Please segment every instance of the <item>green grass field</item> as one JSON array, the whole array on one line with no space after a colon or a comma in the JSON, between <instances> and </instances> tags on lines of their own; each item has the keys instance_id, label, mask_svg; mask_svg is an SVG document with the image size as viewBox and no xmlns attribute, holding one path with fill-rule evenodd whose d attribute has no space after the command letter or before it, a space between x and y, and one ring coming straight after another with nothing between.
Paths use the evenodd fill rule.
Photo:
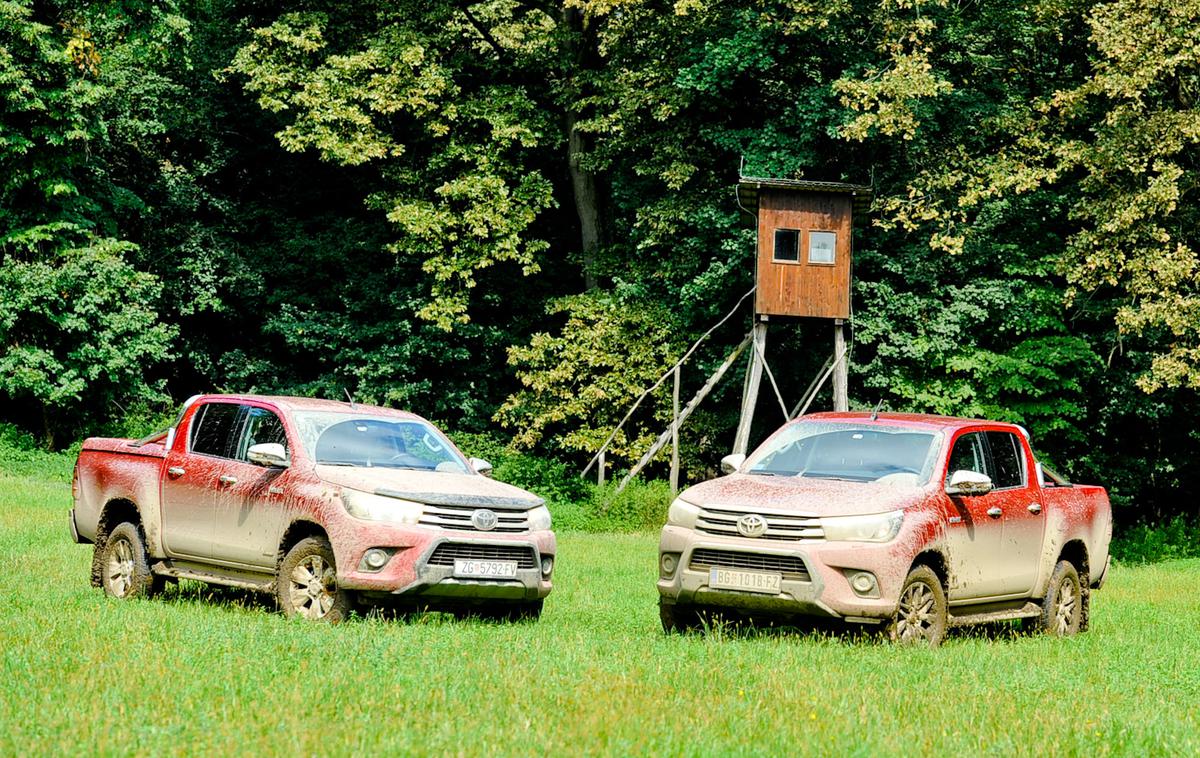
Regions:
<instances>
[{"instance_id":1,"label":"green grass field","mask_svg":"<svg viewBox=\"0 0 1200 758\"><path fill-rule=\"evenodd\" d=\"M953 636L938 650L900 649L869 638L774 632L665 638L658 625L655 588L655 534L561 534L557 587L540 622L504 625L432 614L397 620L368 619L332 627L287 621L251 595L186 583L159 599L121 603L88 586L89 547L71 544L65 519L70 493L61 473L32 466L0 475L0 755L77 753L122 754L522 754L819 755L932 754L1182 755L1200 753L1200 560L1180 561L1135 568L1118 567L1094 602L1092 632L1065 640L1016 635L1007 628Z\"/></svg>"}]
</instances>

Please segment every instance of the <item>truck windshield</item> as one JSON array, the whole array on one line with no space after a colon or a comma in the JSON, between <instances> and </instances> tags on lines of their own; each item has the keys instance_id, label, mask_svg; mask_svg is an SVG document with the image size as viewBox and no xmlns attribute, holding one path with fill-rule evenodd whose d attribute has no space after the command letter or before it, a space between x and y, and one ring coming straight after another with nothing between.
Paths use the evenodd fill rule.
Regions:
<instances>
[{"instance_id":1,"label":"truck windshield","mask_svg":"<svg viewBox=\"0 0 1200 758\"><path fill-rule=\"evenodd\" d=\"M898 483L925 484L933 471L941 434L880 425L821 422L801 422L787 427L763 444L750 458L746 469L750 474L835 479L865 482L884 481Z\"/></svg>"},{"instance_id":2,"label":"truck windshield","mask_svg":"<svg viewBox=\"0 0 1200 758\"><path fill-rule=\"evenodd\" d=\"M317 464L346 466L398 468L457 473L468 473L468 464L433 426L420 420L339 412L301 412L293 414L301 444Z\"/></svg>"}]
</instances>

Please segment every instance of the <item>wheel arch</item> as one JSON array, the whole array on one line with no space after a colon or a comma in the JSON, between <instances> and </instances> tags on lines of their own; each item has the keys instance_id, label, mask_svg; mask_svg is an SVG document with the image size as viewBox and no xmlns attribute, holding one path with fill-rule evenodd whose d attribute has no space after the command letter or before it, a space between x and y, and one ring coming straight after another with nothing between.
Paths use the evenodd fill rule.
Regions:
<instances>
[{"instance_id":1,"label":"wheel arch","mask_svg":"<svg viewBox=\"0 0 1200 758\"><path fill-rule=\"evenodd\" d=\"M310 537L321 537L329 540L328 533L324 527L314 521L307 519L297 519L291 523L285 531L281 539L276 559L276 568L280 566L288 552L301 541Z\"/></svg>"},{"instance_id":2,"label":"wheel arch","mask_svg":"<svg viewBox=\"0 0 1200 758\"><path fill-rule=\"evenodd\" d=\"M1074 566L1080 577L1081 585L1088 585L1090 574L1090 557L1085 542L1081 539L1074 539L1067 542L1060 551L1058 561L1068 561Z\"/></svg>"},{"instance_id":3,"label":"wheel arch","mask_svg":"<svg viewBox=\"0 0 1200 758\"><path fill-rule=\"evenodd\" d=\"M934 548L930 548L923 551L916 556L909 567L910 572L918 566L927 566L936 574L942 586L943 592L949 591L949 563L942 551Z\"/></svg>"}]
</instances>

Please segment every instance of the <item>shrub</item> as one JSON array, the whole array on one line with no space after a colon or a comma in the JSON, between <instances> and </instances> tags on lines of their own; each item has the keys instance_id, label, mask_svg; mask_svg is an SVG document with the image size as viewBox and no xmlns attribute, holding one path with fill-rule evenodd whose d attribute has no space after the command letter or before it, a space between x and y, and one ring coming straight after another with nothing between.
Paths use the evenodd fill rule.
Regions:
<instances>
[{"instance_id":1,"label":"shrub","mask_svg":"<svg viewBox=\"0 0 1200 758\"><path fill-rule=\"evenodd\" d=\"M1110 551L1115 560L1125 563L1148 563L1179 558L1200 557L1200 523L1180 517L1176 517L1166 523L1158 525L1138 524L1115 537Z\"/></svg>"}]
</instances>

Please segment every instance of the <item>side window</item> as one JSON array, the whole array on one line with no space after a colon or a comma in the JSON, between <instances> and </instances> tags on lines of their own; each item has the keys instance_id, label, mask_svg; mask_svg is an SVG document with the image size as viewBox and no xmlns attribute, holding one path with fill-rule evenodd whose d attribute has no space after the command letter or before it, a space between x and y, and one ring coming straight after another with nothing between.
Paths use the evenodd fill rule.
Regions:
<instances>
[{"instance_id":1,"label":"side window","mask_svg":"<svg viewBox=\"0 0 1200 758\"><path fill-rule=\"evenodd\" d=\"M231 443L240 409L239 405L224 403L209 403L198 409L193 419L191 429L190 452L221 457L230 457Z\"/></svg>"},{"instance_id":2,"label":"side window","mask_svg":"<svg viewBox=\"0 0 1200 758\"><path fill-rule=\"evenodd\" d=\"M778 261L799 262L799 244L800 234L799 230L783 229L776 229L774 235L774 241L773 260Z\"/></svg>"},{"instance_id":3,"label":"side window","mask_svg":"<svg viewBox=\"0 0 1200 758\"><path fill-rule=\"evenodd\" d=\"M1015 434L1006 432L985 432L991 451L994 470L992 477L994 486L998 489L1023 486L1025 482L1024 469L1022 460L1020 443Z\"/></svg>"},{"instance_id":4,"label":"side window","mask_svg":"<svg viewBox=\"0 0 1200 758\"><path fill-rule=\"evenodd\" d=\"M983 436L979 433L969 433L958 438L954 445L949 461L947 472L947 481L957 470L968 470L983 474L989 474L986 462L986 453L983 443Z\"/></svg>"},{"instance_id":5,"label":"side window","mask_svg":"<svg viewBox=\"0 0 1200 758\"><path fill-rule=\"evenodd\" d=\"M286 435L282 422L276 414L268 410L255 407L247 407L244 427L240 438L235 457L239 460L247 461L249 448L256 444L269 443L277 443L283 445L286 451L288 445Z\"/></svg>"},{"instance_id":6,"label":"side window","mask_svg":"<svg viewBox=\"0 0 1200 758\"><path fill-rule=\"evenodd\" d=\"M818 231L810 231L808 235L808 254L807 259L809 264L835 264L837 236L836 232Z\"/></svg>"}]
</instances>

